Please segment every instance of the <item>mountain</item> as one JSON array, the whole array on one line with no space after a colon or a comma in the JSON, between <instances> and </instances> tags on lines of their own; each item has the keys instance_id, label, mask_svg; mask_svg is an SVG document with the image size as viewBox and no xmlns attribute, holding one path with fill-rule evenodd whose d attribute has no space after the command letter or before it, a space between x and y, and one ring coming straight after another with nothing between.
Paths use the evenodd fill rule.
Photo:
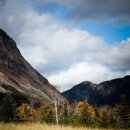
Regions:
<instances>
[{"instance_id":1,"label":"mountain","mask_svg":"<svg viewBox=\"0 0 130 130\"><path fill-rule=\"evenodd\" d=\"M51 94L55 94L57 98L62 101L64 100L63 96L58 92L54 86L50 84L46 78L44 77L29 64L24 58L21 54L19 49L17 47L15 42L6 32L1 29L0 30L0 92L3 93L10 91L20 92L28 95L33 97L41 99L42 101L47 103L51 101L52 100L51 95Z\"/></svg>"},{"instance_id":2,"label":"mountain","mask_svg":"<svg viewBox=\"0 0 130 130\"><path fill-rule=\"evenodd\" d=\"M122 95L126 95L128 99L129 103L130 101L130 76L126 76L123 78L114 79L112 80L103 82L99 84L95 84L87 81L81 83L75 86L69 90L66 91L62 93L68 100L71 104L72 103L75 101L82 101L86 100L90 103L97 106L106 105L114 105L120 101L120 96Z\"/></svg>"}]
</instances>

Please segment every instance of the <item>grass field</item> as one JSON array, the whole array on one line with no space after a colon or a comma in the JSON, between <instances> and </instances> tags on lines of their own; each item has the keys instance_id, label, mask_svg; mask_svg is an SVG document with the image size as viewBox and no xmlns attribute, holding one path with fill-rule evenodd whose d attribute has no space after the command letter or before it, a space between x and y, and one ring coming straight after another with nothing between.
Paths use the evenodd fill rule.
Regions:
<instances>
[{"instance_id":1,"label":"grass field","mask_svg":"<svg viewBox=\"0 0 130 130\"><path fill-rule=\"evenodd\" d=\"M113 130L111 129L102 129L94 128L96 129L88 128L77 128L66 126L68 127L62 126L49 125L37 124L39 123L35 124L17 124L9 123L11 124L7 123L9 124L1 123L0 124L0 130Z\"/></svg>"}]
</instances>

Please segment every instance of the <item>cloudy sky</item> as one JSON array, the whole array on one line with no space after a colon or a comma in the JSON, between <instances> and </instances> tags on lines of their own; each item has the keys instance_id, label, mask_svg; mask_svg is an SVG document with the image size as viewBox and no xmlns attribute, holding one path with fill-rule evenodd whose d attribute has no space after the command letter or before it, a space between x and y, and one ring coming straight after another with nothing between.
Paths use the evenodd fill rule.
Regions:
<instances>
[{"instance_id":1,"label":"cloudy sky","mask_svg":"<svg viewBox=\"0 0 130 130\"><path fill-rule=\"evenodd\" d=\"M83 81L91 81L95 83L99 83L105 80L109 80L113 78L122 77L126 75L130 74L130 0L106 0L108 1L100 0L0 0L0 28L4 29L16 41L19 48L22 54L26 59L27 61L53 84L59 86L61 92L70 88L74 85Z\"/></svg>"}]
</instances>

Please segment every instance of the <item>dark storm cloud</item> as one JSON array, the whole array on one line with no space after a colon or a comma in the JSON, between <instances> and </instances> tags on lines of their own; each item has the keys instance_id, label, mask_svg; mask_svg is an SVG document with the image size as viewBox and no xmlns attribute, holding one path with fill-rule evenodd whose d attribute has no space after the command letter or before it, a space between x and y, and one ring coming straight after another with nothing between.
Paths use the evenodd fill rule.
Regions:
<instances>
[{"instance_id":1,"label":"dark storm cloud","mask_svg":"<svg viewBox=\"0 0 130 130\"><path fill-rule=\"evenodd\" d=\"M128 20L130 17L130 0L65 0L62 1L58 0L43 0L45 1L40 0L38 1L42 1L44 4L53 3L53 4L55 3L62 6L67 5L68 5L69 9L69 10L66 16L68 18L74 20L84 21L89 20L98 20L96 21L105 20L110 20L111 22L126 23L130 22Z\"/></svg>"},{"instance_id":2,"label":"dark storm cloud","mask_svg":"<svg viewBox=\"0 0 130 130\"><path fill-rule=\"evenodd\" d=\"M2 11L2 9L4 6L7 0L0 0L0 11Z\"/></svg>"},{"instance_id":3,"label":"dark storm cloud","mask_svg":"<svg viewBox=\"0 0 130 130\"><path fill-rule=\"evenodd\" d=\"M108 1L102 0L81 0L81 1L77 3L78 4L73 7L73 5L68 15L70 16L79 18L84 19L95 18L112 17L110 16L115 17L129 16L130 14L130 0L106 0Z\"/></svg>"}]
</instances>

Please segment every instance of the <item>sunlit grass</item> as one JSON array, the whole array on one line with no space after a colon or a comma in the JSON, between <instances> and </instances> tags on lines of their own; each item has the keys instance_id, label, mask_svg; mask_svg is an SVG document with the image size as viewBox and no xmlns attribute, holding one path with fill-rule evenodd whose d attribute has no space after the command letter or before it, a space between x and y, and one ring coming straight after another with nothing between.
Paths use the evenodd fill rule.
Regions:
<instances>
[{"instance_id":1,"label":"sunlit grass","mask_svg":"<svg viewBox=\"0 0 130 130\"><path fill-rule=\"evenodd\" d=\"M21 124L7 123L9 124L4 123L0 123L0 130L104 130L102 129L94 128L96 129L88 128L84 128L80 127L76 128L77 127L66 126L68 127L62 126L50 125L46 125L38 123L28 124ZM109 130L113 130L111 129L106 129Z\"/></svg>"}]
</instances>

